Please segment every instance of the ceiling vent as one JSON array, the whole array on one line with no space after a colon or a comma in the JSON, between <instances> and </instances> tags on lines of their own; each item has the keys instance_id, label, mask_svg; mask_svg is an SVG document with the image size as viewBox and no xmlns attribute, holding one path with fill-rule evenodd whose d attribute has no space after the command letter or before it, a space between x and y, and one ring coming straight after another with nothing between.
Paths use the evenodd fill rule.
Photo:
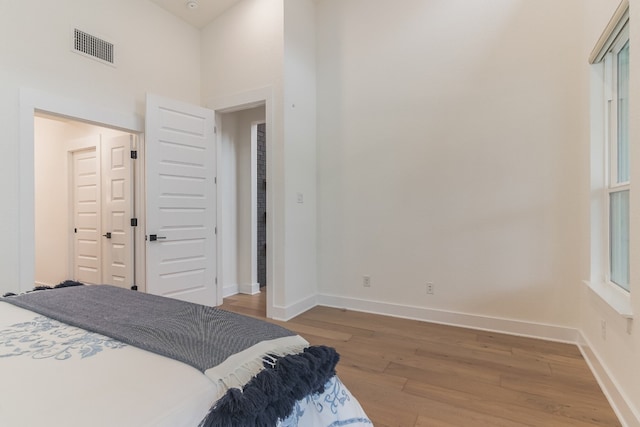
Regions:
<instances>
[{"instance_id":1,"label":"ceiling vent","mask_svg":"<svg viewBox=\"0 0 640 427\"><path fill-rule=\"evenodd\" d=\"M73 32L73 51L80 54L110 65L115 65L114 44L95 36L75 28Z\"/></svg>"}]
</instances>

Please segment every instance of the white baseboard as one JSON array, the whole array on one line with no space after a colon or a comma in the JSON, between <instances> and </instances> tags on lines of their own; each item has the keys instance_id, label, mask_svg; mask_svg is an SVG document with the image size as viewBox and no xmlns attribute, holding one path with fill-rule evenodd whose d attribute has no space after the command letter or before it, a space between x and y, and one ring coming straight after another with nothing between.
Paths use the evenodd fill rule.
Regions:
<instances>
[{"instance_id":1,"label":"white baseboard","mask_svg":"<svg viewBox=\"0 0 640 427\"><path fill-rule=\"evenodd\" d=\"M318 296L319 305L384 315L468 328L548 340L576 344L579 332L572 328L500 318L476 315L419 307L356 299L323 294Z\"/></svg>"},{"instance_id":2,"label":"white baseboard","mask_svg":"<svg viewBox=\"0 0 640 427\"><path fill-rule=\"evenodd\" d=\"M271 313L271 317L275 320L283 321L287 321L305 312L318 305L318 297L314 295L307 298L301 300L293 304L286 307L278 306L273 306Z\"/></svg>"},{"instance_id":3,"label":"white baseboard","mask_svg":"<svg viewBox=\"0 0 640 427\"><path fill-rule=\"evenodd\" d=\"M630 403L631 401L622 393L620 388L598 356L593 350L593 347L584 335L580 332L578 342L578 346L584 358L591 370L621 423L625 427L635 427L640 426L640 416Z\"/></svg>"},{"instance_id":4,"label":"white baseboard","mask_svg":"<svg viewBox=\"0 0 640 427\"><path fill-rule=\"evenodd\" d=\"M222 289L223 297L224 298L235 295L239 293L239 288L237 284L231 284L233 285L228 285L223 287Z\"/></svg>"},{"instance_id":5,"label":"white baseboard","mask_svg":"<svg viewBox=\"0 0 640 427\"><path fill-rule=\"evenodd\" d=\"M243 285L239 285L238 288L238 292L242 294L255 295L259 293L260 293L260 287L259 283L252 283L254 284Z\"/></svg>"},{"instance_id":6,"label":"white baseboard","mask_svg":"<svg viewBox=\"0 0 640 427\"><path fill-rule=\"evenodd\" d=\"M51 284L39 281L36 280L34 284L35 287L44 286L52 287L56 285L51 285Z\"/></svg>"}]
</instances>

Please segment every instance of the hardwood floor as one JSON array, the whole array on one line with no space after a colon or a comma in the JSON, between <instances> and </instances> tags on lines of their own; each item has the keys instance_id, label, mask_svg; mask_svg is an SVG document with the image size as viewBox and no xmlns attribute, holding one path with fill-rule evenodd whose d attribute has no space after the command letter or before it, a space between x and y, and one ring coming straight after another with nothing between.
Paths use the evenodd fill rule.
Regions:
<instances>
[{"instance_id":1,"label":"hardwood floor","mask_svg":"<svg viewBox=\"0 0 640 427\"><path fill-rule=\"evenodd\" d=\"M342 357L337 370L340 378L360 402L376 427L425 426L621 426L576 346L546 341L323 307L317 307L287 322L276 322L296 332L315 345L323 344L335 347ZM225 299L222 308L265 319L265 302L263 293L256 296L238 295Z\"/></svg>"}]
</instances>

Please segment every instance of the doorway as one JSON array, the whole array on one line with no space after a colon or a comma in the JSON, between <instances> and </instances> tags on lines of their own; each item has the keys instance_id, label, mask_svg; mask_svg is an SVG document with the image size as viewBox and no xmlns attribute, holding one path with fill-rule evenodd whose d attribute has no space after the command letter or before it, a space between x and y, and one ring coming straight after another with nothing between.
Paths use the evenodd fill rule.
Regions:
<instances>
[{"instance_id":1,"label":"doorway","mask_svg":"<svg viewBox=\"0 0 640 427\"><path fill-rule=\"evenodd\" d=\"M219 113L219 121L220 133L219 137L221 158L219 177L225 203L221 208L222 224L222 244L225 257L223 273L223 293L225 297L239 293L256 295L267 282L267 242L266 145L265 105L258 105L230 112ZM262 152L258 149L258 145L262 145Z\"/></svg>"},{"instance_id":2,"label":"doorway","mask_svg":"<svg viewBox=\"0 0 640 427\"><path fill-rule=\"evenodd\" d=\"M178 133L197 142L194 150L200 152L206 151L206 155L199 156L197 161L172 158L167 164L171 167L202 168L210 195L206 197L207 207L202 216L206 218L209 226L202 229L207 234L199 239L208 248L214 248L198 258L202 265L198 271L206 271L206 281L170 296L179 299L188 299L201 290L207 290L207 296L194 301L206 305L215 305L222 302L222 293L217 292L217 261L220 256L217 250L217 237L215 225L218 220L216 202L217 193L215 179L217 161L214 131L214 111L193 105L149 94L146 101L145 116L106 109L91 103L65 98L27 89L20 89L20 196L19 200L20 220L19 271L18 292L30 291L36 282L36 233L48 229L59 229L52 226L48 217L43 227L36 227L36 186L35 182L36 170L41 166L35 161L36 129L33 118L42 115L51 115L59 121L71 120L79 124L94 125L110 130L119 130L137 137L136 157L138 161L133 163L136 194L132 196L135 218L131 218L131 225L134 229L134 287L143 292L163 294L162 290L158 291L156 277L148 278L147 270L158 273L158 257L148 257L150 247L155 255L163 253L165 248L174 249L178 245L163 233L174 226L163 220L183 219L193 218L187 215L162 215L167 213L203 211L179 203L173 206L161 206L149 204L149 199L159 201L146 189L160 189L172 196L176 196L170 188L163 187L160 182L163 176L156 166L162 164L162 156L168 153L159 151L161 147L167 148L167 138L162 137L163 132ZM58 228L64 232L61 239L45 239L48 246L47 258L56 253L65 253L67 258L63 264L70 272L68 248L61 249L61 245L71 245L64 235L72 228L68 223ZM160 271L165 276L176 276L176 266L181 268L185 263L171 262L169 270ZM53 194L55 200L63 196L68 200L69 186L66 193ZM59 209L60 204L43 205L49 210ZM145 160L156 159L152 164L155 169L148 168ZM57 164L63 166L68 159L62 159ZM146 233L151 228L148 241ZM192 144L181 144L188 148ZM162 114L168 111L176 114ZM197 129L189 129L195 125Z\"/></svg>"},{"instance_id":3,"label":"doorway","mask_svg":"<svg viewBox=\"0 0 640 427\"><path fill-rule=\"evenodd\" d=\"M39 113L34 116L34 156L35 284L49 286L70 279L92 284L104 283L126 288L134 287L136 283L135 270L135 235L132 218L135 218L135 168L132 157L132 151L136 152L136 135L130 133L49 114Z\"/></svg>"}]
</instances>

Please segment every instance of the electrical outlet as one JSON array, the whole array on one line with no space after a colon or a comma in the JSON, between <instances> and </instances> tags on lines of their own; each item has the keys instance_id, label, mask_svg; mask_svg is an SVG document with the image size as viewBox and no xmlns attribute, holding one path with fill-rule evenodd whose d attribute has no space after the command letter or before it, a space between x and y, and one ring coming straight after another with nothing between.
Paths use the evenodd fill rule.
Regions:
<instances>
[{"instance_id":1,"label":"electrical outlet","mask_svg":"<svg viewBox=\"0 0 640 427\"><path fill-rule=\"evenodd\" d=\"M426 293L429 295L433 295L435 291L435 287L434 283L430 282L427 282L426 287Z\"/></svg>"},{"instance_id":2,"label":"electrical outlet","mask_svg":"<svg viewBox=\"0 0 640 427\"><path fill-rule=\"evenodd\" d=\"M607 330L606 320L601 320L601 335L603 340L606 340Z\"/></svg>"},{"instance_id":3,"label":"electrical outlet","mask_svg":"<svg viewBox=\"0 0 640 427\"><path fill-rule=\"evenodd\" d=\"M370 287L371 285L371 277L367 275L364 276L362 281L363 287Z\"/></svg>"}]
</instances>

